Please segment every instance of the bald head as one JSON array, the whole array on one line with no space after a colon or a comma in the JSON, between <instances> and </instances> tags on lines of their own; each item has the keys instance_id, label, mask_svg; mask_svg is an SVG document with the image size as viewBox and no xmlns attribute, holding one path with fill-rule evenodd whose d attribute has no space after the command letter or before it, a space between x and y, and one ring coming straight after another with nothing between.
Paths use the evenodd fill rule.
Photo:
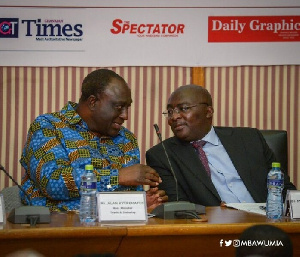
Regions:
<instances>
[{"instance_id":1,"label":"bald head","mask_svg":"<svg viewBox=\"0 0 300 257\"><path fill-rule=\"evenodd\" d=\"M194 85L186 85L180 87L173 92L170 97L168 101L167 107L169 115L168 116L168 123L173 131L175 136L181 140L189 142L201 139L210 131L212 124L213 111L211 95L209 93L206 89L200 86Z\"/></svg>"},{"instance_id":2,"label":"bald head","mask_svg":"<svg viewBox=\"0 0 300 257\"><path fill-rule=\"evenodd\" d=\"M178 95L182 96L184 95L188 97L192 100L204 102L211 106L212 106L212 99L210 94L207 89L204 88L200 86L192 84L188 85L185 85L178 88L172 93L169 99L169 102L173 97L177 97Z\"/></svg>"}]
</instances>

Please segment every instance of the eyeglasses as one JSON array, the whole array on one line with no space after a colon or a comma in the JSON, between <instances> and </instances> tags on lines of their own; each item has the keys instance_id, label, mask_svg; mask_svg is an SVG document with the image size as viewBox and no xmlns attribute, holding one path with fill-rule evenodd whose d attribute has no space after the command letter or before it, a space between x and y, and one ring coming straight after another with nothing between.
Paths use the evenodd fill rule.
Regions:
<instances>
[{"instance_id":1,"label":"eyeglasses","mask_svg":"<svg viewBox=\"0 0 300 257\"><path fill-rule=\"evenodd\" d=\"M165 117L169 118L173 118L172 117L175 111L178 114L183 114L188 113L190 109L199 105L200 105L204 104L208 106L208 104L206 103L199 103L194 105L189 106L185 106L185 105L173 108L172 110L172 108L168 109L164 112L162 113Z\"/></svg>"}]
</instances>

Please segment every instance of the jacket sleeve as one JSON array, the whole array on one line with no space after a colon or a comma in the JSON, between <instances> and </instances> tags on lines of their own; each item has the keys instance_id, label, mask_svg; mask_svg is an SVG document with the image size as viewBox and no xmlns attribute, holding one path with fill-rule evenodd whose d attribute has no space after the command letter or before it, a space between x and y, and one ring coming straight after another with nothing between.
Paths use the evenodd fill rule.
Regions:
<instances>
[{"instance_id":1,"label":"jacket sleeve","mask_svg":"<svg viewBox=\"0 0 300 257\"><path fill-rule=\"evenodd\" d=\"M146 160L147 164L158 172L163 182L159 185L159 189L164 190L168 196L169 201L177 201L177 193L178 195L178 200L183 201L188 201L188 198L177 182L175 180L174 175L173 175L166 157L164 152L162 148L160 144L146 152Z\"/></svg>"}]
</instances>

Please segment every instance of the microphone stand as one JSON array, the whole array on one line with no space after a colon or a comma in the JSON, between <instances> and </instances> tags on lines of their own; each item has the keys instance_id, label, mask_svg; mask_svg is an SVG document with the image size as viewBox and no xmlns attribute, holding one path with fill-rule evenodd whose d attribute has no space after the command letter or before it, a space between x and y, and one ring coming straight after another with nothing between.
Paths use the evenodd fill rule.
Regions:
<instances>
[{"instance_id":1,"label":"microphone stand","mask_svg":"<svg viewBox=\"0 0 300 257\"><path fill-rule=\"evenodd\" d=\"M197 216L197 212L201 213L205 213L205 207L200 205L196 205L196 204L185 201L179 201L178 192L178 183L177 178L172 166L167 152L160 133L159 128L157 124L153 124L156 131L156 133L162 145L165 154L167 158L171 173L172 173L175 182L176 190L176 202L170 202L164 203L158 206L151 211L151 214L153 214L157 217L165 219L188 218L200 219L198 215Z\"/></svg>"}]
</instances>

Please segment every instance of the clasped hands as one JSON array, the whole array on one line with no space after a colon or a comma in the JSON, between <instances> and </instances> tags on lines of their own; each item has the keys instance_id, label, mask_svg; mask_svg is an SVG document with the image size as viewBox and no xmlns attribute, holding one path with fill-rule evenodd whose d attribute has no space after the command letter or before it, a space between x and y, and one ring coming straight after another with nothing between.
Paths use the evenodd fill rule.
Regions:
<instances>
[{"instance_id":1,"label":"clasped hands","mask_svg":"<svg viewBox=\"0 0 300 257\"><path fill-rule=\"evenodd\" d=\"M119 170L119 184L121 185L128 186L149 185L150 189L146 193L147 208L152 209L164 202L168 201L168 197L163 190L158 190L158 186L162 181L157 172L149 166L141 164L136 164L131 166L123 168Z\"/></svg>"}]
</instances>

